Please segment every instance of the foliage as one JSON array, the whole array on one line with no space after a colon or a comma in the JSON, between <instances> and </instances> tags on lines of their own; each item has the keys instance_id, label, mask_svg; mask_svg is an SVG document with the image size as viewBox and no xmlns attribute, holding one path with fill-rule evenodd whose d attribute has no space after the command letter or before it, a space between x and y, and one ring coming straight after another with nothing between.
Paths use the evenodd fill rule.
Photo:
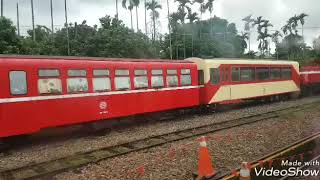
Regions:
<instances>
[{"instance_id":1,"label":"foliage","mask_svg":"<svg viewBox=\"0 0 320 180\"><path fill-rule=\"evenodd\" d=\"M19 52L19 48L21 47L19 38L16 34L15 32L16 30L15 26L13 26L12 21L3 17L0 17L0 54L10 54L17 53Z\"/></svg>"},{"instance_id":2,"label":"foliage","mask_svg":"<svg viewBox=\"0 0 320 180\"><path fill-rule=\"evenodd\" d=\"M307 48L303 38L299 33L298 29L297 28L299 25L299 23L303 26L305 22L305 18L309 15L302 13L303 14L292 16L282 28L282 30L285 36L282 41L279 45L279 54L280 58L286 58L294 60L304 60L306 57Z\"/></svg>"},{"instance_id":3,"label":"foliage","mask_svg":"<svg viewBox=\"0 0 320 180\"><path fill-rule=\"evenodd\" d=\"M199 21L191 23L185 24L176 18L174 13L171 16L172 37L173 57L176 59L182 59L188 57L194 56L199 57L240 57L243 53L247 45L244 41L245 36L238 35L236 27L234 23L229 24L227 20L216 17L203 21ZM161 43L162 43L163 58L170 58L169 43L169 36L167 33ZM214 34L211 33L212 30Z\"/></svg>"},{"instance_id":4,"label":"foliage","mask_svg":"<svg viewBox=\"0 0 320 180\"><path fill-rule=\"evenodd\" d=\"M260 49L261 55L259 56L263 57L268 53L270 52L268 38L272 37L272 35L268 33L268 28L273 26L270 22L269 20L264 20L262 16L260 16L254 21L253 26L257 25L258 36L257 41L259 42L258 47L259 51Z\"/></svg>"},{"instance_id":5,"label":"foliage","mask_svg":"<svg viewBox=\"0 0 320 180\"><path fill-rule=\"evenodd\" d=\"M91 27L84 21L80 24L75 23L68 26L71 54L73 56L85 56L108 57L133 58L150 58L155 57L157 53L155 51L152 47L148 37L140 32L136 33L125 26L122 21L121 21L116 18L111 18L110 16L106 16L100 19L101 28L95 26ZM33 30L28 31L29 36L21 38L21 43L20 54L47 55L67 55L67 47L66 26L52 34L50 30L43 26L37 26L35 30L36 38L36 43L32 38Z\"/></svg>"},{"instance_id":6,"label":"foliage","mask_svg":"<svg viewBox=\"0 0 320 180\"><path fill-rule=\"evenodd\" d=\"M320 59L320 36L313 41L313 46L315 58Z\"/></svg>"},{"instance_id":7,"label":"foliage","mask_svg":"<svg viewBox=\"0 0 320 180\"><path fill-rule=\"evenodd\" d=\"M153 29L152 40L155 41L156 35L156 21L159 17L159 11L158 13L157 9L162 9L162 6L155 0L150 1L152 2L147 2L146 5L147 10L151 10L151 14L150 15L152 19L153 23Z\"/></svg>"}]
</instances>

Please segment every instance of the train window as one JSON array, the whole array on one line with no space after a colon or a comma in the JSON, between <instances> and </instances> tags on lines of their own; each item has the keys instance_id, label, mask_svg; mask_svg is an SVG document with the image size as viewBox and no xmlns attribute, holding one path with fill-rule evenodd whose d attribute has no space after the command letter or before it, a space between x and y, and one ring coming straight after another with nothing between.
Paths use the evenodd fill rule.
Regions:
<instances>
[{"instance_id":1,"label":"train window","mask_svg":"<svg viewBox=\"0 0 320 180\"><path fill-rule=\"evenodd\" d=\"M68 87L67 89L68 93L72 93L87 92L88 90L88 82L86 78L68 78L67 81L67 87Z\"/></svg>"},{"instance_id":2,"label":"train window","mask_svg":"<svg viewBox=\"0 0 320 180\"><path fill-rule=\"evenodd\" d=\"M93 75L96 76L109 76L109 70L107 69L96 69L94 70L93 71Z\"/></svg>"},{"instance_id":3,"label":"train window","mask_svg":"<svg viewBox=\"0 0 320 180\"><path fill-rule=\"evenodd\" d=\"M97 78L93 78L93 88L95 92L103 92L110 91L111 89L111 85L110 78L106 77L101 77Z\"/></svg>"},{"instance_id":4,"label":"train window","mask_svg":"<svg viewBox=\"0 0 320 180\"><path fill-rule=\"evenodd\" d=\"M240 68L236 67L233 67L232 70L232 81L236 82L239 81L240 81Z\"/></svg>"},{"instance_id":5,"label":"train window","mask_svg":"<svg viewBox=\"0 0 320 180\"><path fill-rule=\"evenodd\" d=\"M265 80L269 80L269 68L256 68L257 80L263 81Z\"/></svg>"},{"instance_id":6,"label":"train window","mask_svg":"<svg viewBox=\"0 0 320 180\"><path fill-rule=\"evenodd\" d=\"M281 71L281 75L282 79L291 79L292 77L292 72L291 68L282 68Z\"/></svg>"},{"instance_id":7,"label":"train window","mask_svg":"<svg viewBox=\"0 0 320 180\"><path fill-rule=\"evenodd\" d=\"M62 92L62 87L61 80L57 78L50 78L46 79L39 79L38 82L38 90L40 94L61 94Z\"/></svg>"},{"instance_id":8,"label":"train window","mask_svg":"<svg viewBox=\"0 0 320 180\"><path fill-rule=\"evenodd\" d=\"M135 74L136 76L140 76L147 75L147 70L135 70Z\"/></svg>"},{"instance_id":9,"label":"train window","mask_svg":"<svg viewBox=\"0 0 320 180\"><path fill-rule=\"evenodd\" d=\"M159 70L152 70L152 75L162 75L163 74L163 70L157 69Z\"/></svg>"},{"instance_id":10,"label":"train window","mask_svg":"<svg viewBox=\"0 0 320 180\"><path fill-rule=\"evenodd\" d=\"M187 86L192 84L191 76L190 73L191 75L191 70L189 69L182 69L181 72L181 85L183 86Z\"/></svg>"},{"instance_id":11,"label":"train window","mask_svg":"<svg viewBox=\"0 0 320 180\"><path fill-rule=\"evenodd\" d=\"M276 80L281 79L281 69L279 68L271 68L270 71L272 72L270 74L271 78L270 76L271 80Z\"/></svg>"},{"instance_id":12,"label":"train window","mask_svg":"<svg viewBox=\"0 0 320 180\"><path fill-rule=\"evenodd\" d=\"M240 77L241 81L254 81L255 79L255 72L254 68L240 68Z\"/></svg>"},{"instance_id":13,"label":"train window","mask_svg":"<svg viewBox=\"0 0 320 180\"><path fill-rule=\"evenodd\" d=\"M167 76L167 86L170 87L177 87L178 85L178 76L176 75L169 75L171 76Z\"/></svg>"},{"instance_id":14,"label":"train window","mask_svg":"<svg viewBox=\"0 0 320 180\"><path fill-rule=\"evenodd\" d=\"M198 70L198 77L199 85L203 85L204 83L204 71L202 70Z\"/></svg>"},{"instance_id":15,"label":"train window","mask_svg":"<svg viewBox=\"0 0 320 180\"><path fill-rule=\"evenodd\" d=\"M158 69L159 70L152 70L152 74L151 83L153 88L159 88L164 87L164 80L162 74L163 76L163 71Z\"/></svg>"},{"instance_id":16,"label":"train window","mask_svg":"<svg viewBox=\"0 0 320 180\"><path fill-rule=\"evenodd\" d=\"M125 90L129 90L131 86L131 83L129 75L129 70L116 70L115 75L116 73L115 82L115 86L116 90L121 90L119 91Z\"/></svg>"},{"instance_id":17,"label":"train window","mask_svg":"<svg viewBox=\"0 0 320 180\"><path fill-rule=\"evenodd\" d=\"M135 88L140 89L148 88L148 80L147 76L139 76L134 78Z\"/></svg>"},{"instance_id":18,"label":"train window","mask_svg":"<svg viewBox=\"0 0 320 180\"><path fill-rule=\"evenodd\" d=\"M87 71L85 70L68 70L68 76L73 77L85 77L87 75Z\"/></svg>"},{"instance_id":19,"label":"train window","mask_svg":"<svg viewBox=\"0 0 320 180\"><path fill-rule=\"evenodd\" d=\"M138 89L143 89L148 88L148 83L147 70L135 70L135 73L136 77L134 79L135 88Z\"/></svg>"},{"instance_id":20,"label":"train window","mask_svg":"<svg viewBox=\"0 0 320 180\"><path fill-rule=\"evenodd\" d=\"M172 69L168 69L167 72L168 75L176 75L177 74L177 70Z\"/></svg>"},{"instance_id":21,"label":"train window","mask_svg":"<svg viewBox=\"0 0 320 180\"><path fill-rule=\"evenodd\" d=\"M111 82L109 77L109 70L107 69L97 69L93 70L93 77L94 75L93 82L93 88L94 92L103 92L110 91L111 89Z\"/></svg>"},{"instance_id":22,"label":"train window","mask_svg":"<svg viewBox=\"0 0 320 180\"><path fill-rule=\"evenodd\" d=\"M130 78L131 77L117 77L116 76L115 81L116 90L129 90L131 85Z\"/></svg>"},{"instance_id":23,"label":"train window","mask_svg":"<svg viewBox=\"0 0 320 180\"><path fill-rule=\"evenodd\" d=\"M38 72L38 76L41 77L59 77L60 75L60 73L58 69L40 69Z\"/></svg>"},{"instance_id":24,"label":"train window","mask_svg":"<svg viewBox=\"0 0 320 180\"><path fill-rule=\"evenodd\" d=\"M115 75L118 76L129 76L129 70L116 70Z\"/></svg>"},{"instance_id":25,"label":"train window","mask_svg":"<svg viewBox=\"0 0 320 180\"><path fill-rule=\"evenodd\" d=\"M24 71L10 71L9 75L10 83L10 90L12 95L23 95L27 94L27 81L26 72Z\"/></svg>"},{"instance_id":26,"label":"train window","mask_svg":"<svg viewBox=\"0 0 320 180\"><path fill-rule=\"evenodd\" d=\"M177 87L178 85L178 79L177 70L176 70L171 69L167 70L167 86L170 87Z\"/></svg>"},{"instance_id":27,"label":"train window","mask_svg":"<svg viewBox=\"0 0 320 180\"><path fill-rule=\"evenodd\" d=\"M191 74L191 70L189 69L181 69L181 74L186 75L187 74Z\"/></svg>"},{"instance_id":28,"label":"train window","mask_svg":"<svg viewBox=\"0 0 320 180\"><path fill-rule=\"evenodd\" d=\"M211 84L219 84L220 80L220 72L218 68L211 68L210 71L210 78Z\"/></svg>"}]
</instances>

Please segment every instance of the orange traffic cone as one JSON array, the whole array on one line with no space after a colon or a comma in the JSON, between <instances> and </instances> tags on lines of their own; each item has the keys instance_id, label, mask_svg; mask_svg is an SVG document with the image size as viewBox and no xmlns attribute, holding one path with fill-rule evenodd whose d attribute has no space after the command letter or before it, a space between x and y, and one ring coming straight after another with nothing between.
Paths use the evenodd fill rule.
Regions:
<instances>
[{"instance_id":1,"label":"orange traffic cone","mask_svg":"<svg viewBox=\"0 0 320 180\"><path fill-rule=\"evenodd\" d=\"M215 173L212 163L210 153L208 147L207 149L207 144L206 142L207 140L205 136L203 136L199 139L200 145L199 152L198 169L198 176L201 177L210 177L214 175Z\"/></svg>"},{"instance_id":2,"label":"orange traffic cone","mask_svg":"<svg viewBox=\"0 0 320 180\"><path fill-rule=\"evenodd\" d=\"M249 166L248 168L248 164L247 162L243 162L241 165L240 173L240 177L239 180L251 180L250 171Z\"/></svg>"}]
</instances>

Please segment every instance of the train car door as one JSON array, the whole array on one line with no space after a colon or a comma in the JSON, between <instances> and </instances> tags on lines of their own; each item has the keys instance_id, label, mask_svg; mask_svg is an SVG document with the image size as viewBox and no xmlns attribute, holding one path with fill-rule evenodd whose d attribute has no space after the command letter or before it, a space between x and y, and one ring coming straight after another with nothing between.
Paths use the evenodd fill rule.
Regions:
<instances>
[{"instance_id":1,"label":"train car door","mask_svg":"<svg viewBox=\"0 0 320 180\"><path fill-rule=\"evenodd\" d=\"M218 100L223 101L227 101L231 99L231 88L229 84L230 74L230 68L226 67L222 67L221 70L221 88L220 86L221 91L222 91L220 95L220 99Z\"/></svg>"}]
</instances>

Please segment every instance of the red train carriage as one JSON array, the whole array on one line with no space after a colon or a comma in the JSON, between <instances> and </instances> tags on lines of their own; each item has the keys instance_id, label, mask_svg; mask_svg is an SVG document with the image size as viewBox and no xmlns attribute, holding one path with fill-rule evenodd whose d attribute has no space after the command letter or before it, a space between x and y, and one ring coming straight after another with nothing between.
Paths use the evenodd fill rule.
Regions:
<instances>
[{"instance_id":1,"label":"red train carriage","mask_svg":"<svg viewBox=\"0 0 320 180\"><path fill-rule=\"evenodd\" d=\"M297 96L300 90L299 69L299 65L297 62L289 61L276 61L254 60L224 59L208 59L190 58L189 60L196 63L199 71L200 82L203 86L200 91L200 103L208 105L211 104L220 104L237 103L243 100L252 99L270 98L271 99L285 97L293 95Z\"/></svg>"},{"instance_id":2,"label":"red train carriage","mask_svg":"<svg viewBox=\"0 0 320 180\"><path fill-rule=\"evenodd\" d=\"M6 137L18 135L34 133L44 128L69 125L127 116L138 114L182 108L195 106L199 105L199 92L197 70L196 64L186 61L164 61L152 60L144 61L134 60L75 58L18 57L17 57L0 57L0 77L1 81L0 100L0 137Z\"/></svg>"},{"instance_id":3,"label":"red train carriage","mask_svg":"<svg viewBox=\"0 0 320 180\"><path fill-rule=\"evenodd\" d=\"M312 66L306 66L301 68L300 73L300 77L301 85L303 92L303 94L307 95L309 94L316 93L320 92L320 66L316 65Z\"/></svg>"}]
</instances>

